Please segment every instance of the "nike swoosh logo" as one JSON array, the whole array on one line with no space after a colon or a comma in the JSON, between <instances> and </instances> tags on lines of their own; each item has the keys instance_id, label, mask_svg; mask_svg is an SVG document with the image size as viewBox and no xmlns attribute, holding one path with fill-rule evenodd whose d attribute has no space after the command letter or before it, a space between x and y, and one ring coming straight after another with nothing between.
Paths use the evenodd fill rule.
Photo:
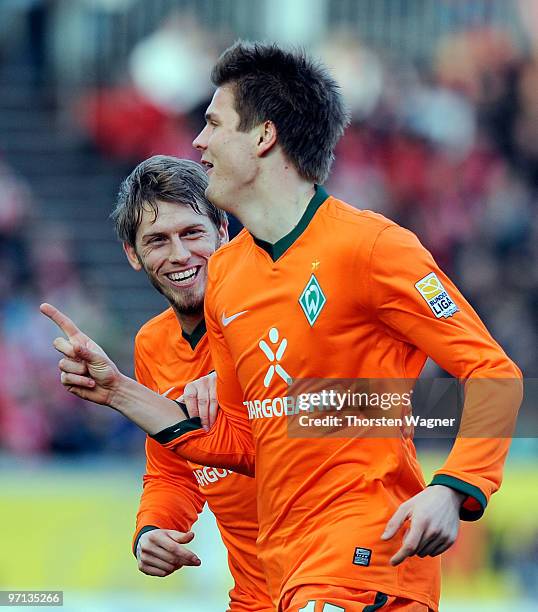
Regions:
<instances>
[{"instance_id":1,"label":"nike swoosh logo","mask_svg":"<svg viewBox=\"0 0 538 612\"><path fill-rule=\"evenodd\" d=\"M173 386L165 392L160 394L161 396L166 397L167 397L169 393L173 391L173 390L177 387Z\"/></svg>"},{"instance_id":2,"label":"nike swoosh logo","mask_svg":"<svg viewBox=\"0 0 538 612\"><path fill-rule=\"evenodd\" d=\"M228 317L225 316L225 313L222 313L222 318L221 318L223 326L225 327L227 326L233 321L237 318L244 314L248 312L248 310L246 310L237 313Z\"/></svg>"}]
</instances>

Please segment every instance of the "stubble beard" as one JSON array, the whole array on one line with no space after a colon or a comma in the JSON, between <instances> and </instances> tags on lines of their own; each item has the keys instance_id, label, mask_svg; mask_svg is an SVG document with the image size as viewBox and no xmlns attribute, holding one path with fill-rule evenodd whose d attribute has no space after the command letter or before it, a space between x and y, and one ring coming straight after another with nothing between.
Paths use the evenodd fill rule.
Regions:
<instances>
[{"instance_id":1,"label":"stubble beard","mask_svg":"<svg viewBox=\"0 0 538 612\"><path fill-rule=\"evenodd\" d=\"M200 293L199 289L185 289L180 292L163 286L154 275L144 268L149 279L152 285L170 304L176 313L187 316L191 316L203 314L204 306L204 295Z\"/></svg>"}]
</instances>

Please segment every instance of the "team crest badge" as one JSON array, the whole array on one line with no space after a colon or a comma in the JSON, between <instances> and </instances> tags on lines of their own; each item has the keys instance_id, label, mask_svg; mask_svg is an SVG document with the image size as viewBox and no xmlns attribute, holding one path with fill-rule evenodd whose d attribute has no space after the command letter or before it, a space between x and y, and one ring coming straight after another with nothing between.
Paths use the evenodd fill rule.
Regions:
<instances>
[{"instance_id":1,"label":"team crest badge","mask_svg":"<svg viewBox=\"0 0 538 612\"><path fill-rule=\"evenodd\" d=\"M428 304L430 308L437 318L447 318L455 314L459 309L448 294L443 285L435 273L432 272L417 282L415 286L418 291Z\"/></svg>"},{"instance_id":2,"label":"team crest badge","mask_svg":"<svg viewBox=\"0 0 538 612\"><path fill-rule=\"evenodd\" d=\"M326 299L320 286L319 283L314 274L312 274L299 299L299 303L311 327L313 326L320 314L326 302Z\"/></svg>"}]
</instances>

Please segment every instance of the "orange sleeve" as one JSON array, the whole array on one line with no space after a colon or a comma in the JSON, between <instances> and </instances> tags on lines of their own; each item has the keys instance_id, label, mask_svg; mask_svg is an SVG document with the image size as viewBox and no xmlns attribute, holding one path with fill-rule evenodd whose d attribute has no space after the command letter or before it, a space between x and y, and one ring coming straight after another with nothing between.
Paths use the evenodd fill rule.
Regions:
<instances>
[{"instance_id":1,"label":"orange sleeve","mask_svg":"<svg viewBox=\"0 0 538 612\"><path fill-rule=\"evenodd\" d=\"M372 250L370 262L369 289L371 304L379 321L386 326L386 332L401 341L417 347L453 376L465 381L465 400L459 434L444 466L436 472L431 483L449 486L467 495L461 509L461 519L474 520L481 516L490 497L501 485L503 467L509 448L510 440L522 396L521 372L491 336L475 312L452 282L438 267L430 253L422 246L414 234L397 226L389 226L380 232ZM457 309L453 314L436 312L415 284L432 273L437 276Z\"/></svg>"},{"instance_id":2,"label":"orange sleeve","mask_svg":"<svg viewBox=\"0 0 538 612\"><path fill-rule=\"evenodd\" d=\"M185 459L166 449L148 436L146 440L146 472L143 477L143 490L137 515L135 533L133 539L133 550L135 554L139 538L145 532L153 528L172 529L184 532L189 531L204 506L205 500L199 489L193 474ZM149 388L157 390L141 355L141 351L135 342L135 374L138 381Z\"/></svg>"},{"instance_id":3,"label":"orange sleeve","mask_svg":"<svg viewBox=\"0 0 538 612\"><path fill-rule=\"evenodd\" d=\"M199 418L184 421L178 432L174 426L155 436L163 445L191 461L204 465L228 469L249 476L254 476L255 468L255 453L250 425L243 402L243 394L237 378L233 361L211 306L211 285L208 281L205 300L205 316L208 338L212 360L217 376L217 393L219 409L215 425L207 432L203 431Z\"/></svg>"}]
</instances>

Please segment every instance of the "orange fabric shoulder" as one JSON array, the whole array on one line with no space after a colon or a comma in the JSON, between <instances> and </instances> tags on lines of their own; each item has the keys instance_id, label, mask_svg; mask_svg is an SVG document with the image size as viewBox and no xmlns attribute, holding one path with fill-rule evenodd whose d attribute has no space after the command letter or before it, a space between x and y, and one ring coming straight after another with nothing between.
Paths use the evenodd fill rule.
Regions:
<instances>
[{"instance_id":1,"label":"orange fabric shoulder","mask_svg":"<svg viewBox=\"0 0 538 612\"><path fill-rule=\"evenodd\" d=\"M231 259L235 259L242 250L248 249L252 242L252 238L249 232L243 228L240 233L235 236L231 241L218 248L209 260L208 269L209 275L213 270L215 271L219 269L222 264L227 265L227 263Z\"/></svg>"},{"instance_id":2,"label":"orange fabric shoulder","mask_svg":"<svg viewBox=\"0 0 538 612\"><path fill-rule=\"evenodd\" d=\"M161 338L167 334L171 330L178 331L178 323L173 309L171 307L157 315L142 325L135 338L135 345L138 348L147 348L157 346Z\"/></svg>"}]
</instances>

